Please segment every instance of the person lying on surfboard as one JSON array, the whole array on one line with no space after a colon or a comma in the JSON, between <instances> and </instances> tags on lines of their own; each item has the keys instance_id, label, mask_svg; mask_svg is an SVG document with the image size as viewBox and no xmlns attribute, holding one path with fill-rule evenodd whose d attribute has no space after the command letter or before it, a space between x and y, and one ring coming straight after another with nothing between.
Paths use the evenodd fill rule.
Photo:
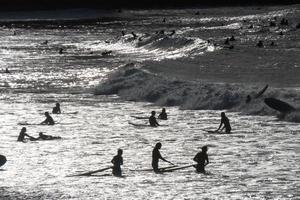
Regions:
<instances>
[{"instance_id":1,"label":"person lying on surfboard","mask_svg":"<svg viewBox=\"0 0 300 200\"><path fill-rule=\"evenodd\" d=\"M61 114L60 104L58 103L57 102L55 107L53 107L52 112L52 114Z\"/></svg>"},{"instance_id":2,"label":"person lying on surfboard","mask_svg":"<svg viewBox=\"0 0 300 200\"><path fill-rule=\"evenodd\" d=\"M221 128L221 132L225 127L225 132L228 133L232 132L231 131L231 128L229 120L226 116L224 112L222 112L221 115L221 122L219 128L215 131L219 131ZM224 125L223 127L221 126Z\"/></svg>"},{"instance_id":3,"label":"person lying on surfboard","mask_svg":"<svg viewBox=\"0 0 300 200\"><path fill-rule=\"evenodd\" d=\"M118 177L122 176L121 164L122 166L123 164L123 159L122 157L123 151L122 149L118 149L118 152L116 156L114 156L111 162L113 163L112 172L113 175L116 176L120 176Z\"/></svg>"},{"instance_id":4,"label":"person lying on surfboard","mask_svg":"<svg viewBox=\"0 0 300 200\"><path fill-rule=\"evenodd\" d=\"M150 126L155 127L159 126L159 125L157 121L155 116L156 112L154 111L151 112L151 117L150 115L149 120Z\"/></svg>"},{"instance_id":5,"label":"person lying on surfboard","mask_svg":"<svg viewBox=\"0 0 300 200\"><path fill-rule=\"evenodd\" d=\"M26 127L24 127L21 129L21 133L20 131L17 141L24 142L25 136L26 136L32 140L36 140L37 139L31 136L26 133L27 129L26 131Z\"/></svg>"},{"instance_id":6,"label":"person lying on surfboard","mask_svg":"<svg viewBox=\"0 0 300 200\"><path fill-rule=\"evenodd\" d=\"M159 160L160 159L173 165L175 165L169 161L168 161L161 156L159 149L161 149L162 144L160 142L156 144L152 152L152 167L154 171L154 172L159 173L160 171L158 166Z\"/></svg>"},{"instance_id":7,"label":"person lying on surfboard","mask_svg":"<svg viewBox=\"0 0 300 200\"><path fill-rule=\"evenodd\" d=\"M161 113L159 114L158 118L162 120L167 120L167 115L166 110L167 109L163 108Z\"/></svg>"},{"instance_id":8,"label":"person lying on surfboard","mask_svg":"<svg viewBox=\"0 0 300 200\"><path fill-rule=\"evenodd\" d=\"M45 112L46 119L42 122L40 124L50 125L54 125L55 123L52 117L50 116L49 112Z\"/></svg>"},{"instance_id":9,"label":"person lying on surfboard","mask_svg":"<svg viewBox=\"0 0 300 200\"><path fill-rule=\"evenodd\" d=\"M205 166L209 164L209 162L207 152L208 149L207 146L203 146L202 149L202 151L198 152L195 156L193 160L198 163L197 164L195 167L197 172L201 173L205 173Z\"/></svg>"},{"instance_id":10,"label":"person lying on surfboard","mask_svg":"<svg viewBox=\"0 0 300 200\"><path fill-rule=\"evenodd\" d=\"M57 136L46 135L41 132L39 134L39 138L38 136L37 140L48 140L61 139L61 137Z\"/></svg>"}]
</instances>

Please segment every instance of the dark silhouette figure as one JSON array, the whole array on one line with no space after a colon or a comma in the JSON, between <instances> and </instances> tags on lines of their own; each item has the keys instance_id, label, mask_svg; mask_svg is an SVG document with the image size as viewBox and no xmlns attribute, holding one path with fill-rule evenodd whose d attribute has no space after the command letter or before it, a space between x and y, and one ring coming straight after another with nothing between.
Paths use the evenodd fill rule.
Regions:
<instances>
[{"instance_id":1,"label":"dark silhouette figure","mask_svg":"<svg viewBox=\"0 0 300 200\"><path fill-rule=\"evenodd\" d=\"M236 41L235 36L234 38L233 34L229 40L230 41Z\"/></svg>"},{"instance_id":2,"label":"dark silhouette figure","mask_svg":"<svg viewBox=\"0 0 300 200\"><path fill-rule=\"evenodd\" d=\"M156 112L154 111L151 112L151 117L150 115L149 120L150 126L155 127L159 126L159 125L157 121L155 116Z\"/></svg>"},{"instance_id":3,"label":"dark silhouette figure","mask_svg":"<svg viewBox=\"0 0 300 200\"><path fill-rule=\"evenodd\" d=\"M47 45L48 44L48 40L44 40L46 41L42 42L42 45Z\"/></svg>"},{"instance_id":4,"label":"dark silhouette figure","mask_svg":"<svg viewBox=\"0 0 300 200\"><path fill-rule=\"evenodd\" d=\"M281 32L278 34L282 36L283 35L283 31L279 31Z\"/></svg>"},{"instance_id":5,"label":"dark silhouette figure","mask_svg":"<svg viewBox=\"0 0 300 200\"><path fill-rule=\"evenodd\" d=\"M283 18L280 23L282 25L287 26L289 24L287 19Z\"/></svg>"},{"instance_id":6,"label":"dark silhouette figure","mask_svg":"<svg viewBox=\"0 0 300 200\"><path fill-rule=\"evenodd\" d=\"M259 40L259 41L256 46L260 48L264 47L262 40Z\"/></svg>"},{"instance_id":7,"label":"dark silhouette figure","mask_svg":"<svg viewBox=\"0 0 300 200\"><path fill-rule=\"evenodd\" d=\"M174 164L168 161L162 157L159 150L160 150L162 145L160 142L156 144L152 152L152 167L154 171L154 172L159 173L160 171L158 166L159 160L160 159L173 165L174 165Z\"/></svg>"},{"instance_id":8,"label":"dark silhouette figure","mask_svg":"<svg viewBox=\"0 0 300 200\"><path fill-rule=\"evenodd\" d=\"M160 34L164 34L166 32L164 30L160 30L159 33Z\"/></svg>"},{"instance_id":9,"label":"dark silhouette figure","mask_svg":"<svg viewBox=\"0 0 300 200\"><path fill-rule=\"evenodd\" d=\"M111 49L110 51L105 51L100 54L103 56L110 55L112 53Z\"/></svg>"},{"instance_id":10,"label":"dark silhouette figure","mask_svg":"<svg viewBox=\"0 0 300 200\"><path fill-rule=\"evenodd\" d=\"M269 27L275 27L276 25L276 23L272 21L271 21L269 25L271 26Z\"/></svg>"},{"instance_id":11,"label":"dark silhouette figure","mask_svg":"<svg viewBox=\"0 0 300 200\"><path fill-rule=\"evenodd\" d=\"M124 36L127 35L124 33L126 32L122 30L121 32L123 37Z\"/></svg>"},{"instance_id":12,"label":"dark silhouette figure","mask_svg":"<svg viewBox=\"0 0 300 200\"><path fill-rule=\"evenodd\" d=\"M55 107L53 107L52 112L52 114L61 114L60 104L58 103L57 102Z\"/></svg>"},{"instance_id":13,"label":"dark silhouette figure","mask_svg":"<svg viewBox=\"0 0 300 200\"><path fill-rule=\"evenodd\" d=\"M275 46L275 42L273 40L270 44L270 46Z\"/></svg>"},{"instance_id":14,"label":"dark silhouette figure","mask_svg":"<svg viewBox=\"0 0 300 200\"><path fill-rule=\"evenodd\" d=\"M207 152L208 149L207 146L203 146L202 149L202 151L197 153L193 160L198 163L197 164L195 167L197 172L201 173L205 173L205 166L209 164L209 162Z\"/></svg>"},{"instance_id":15,"label":"dark silhouette figure","mask_svg":"<svg viewBox=\"0 0 300 200\"><path fill-rule=\"evenodd\" d=\"M26 131L26 127L24 127L21 129L21 133L20 131L17 141L24 142L25 136L26 136L32 140L36 140L37 139L31 136L26 133L27 129Z\"/></svg>"},{"instance_id":16,"label":"dark silhouette figure","mask_svg":"<svg viewBox=\"0 0 300 200\"><path fill-rule=\"evenodd\" d=\"M249 29L253 29L255 27L251 24L248 28Z\"/></svg>"},{"instance_id":17,"label":"dark silhouette figure","mask_svg":"<svg viewBox=\"0 0 300 200\"><path fill-rule=\"evenodd\" d=\"M11 73L7 67L5 70L5 73Z\"/></svg>"},{"instance_id":18,"label":"dark silhouette figure","mask_svg":"<svg viewBox=\"0 0 300 200\"><path fill-rule=\"evenodd\" d=\"M251 100L251 96L249 95L247 95L246 99L246 103L250 103Z\"/></svg>"},{"instance_id":19,"label":"dark silhouette figure","mask_svg":"<svg viewBox=\"0 0 300 200\"><path fill-rule=\"evenodd\" d=\"M4 155L0 155L0 167L4 165L7 161L6 157Z\"/></svg>"},{"instance_id":20,"label":"dark silhouette figure","mask_svg":"<svg viewBox=\"0 0 300 200\"><path fill-rule=\"evenodd\" d=\"M158 118L163 120L167 120L167 115L166 110L167 109L163 108L161 113L159 114Z\"/></svg>"},{"instance_id":21,"label":"dark silhouette figure","mask_svg":"<svg viewBox=\"0 0 300 200\"><path fill-rule=\"evenodd\" d=\"M226 38L225 42L224 43L225 45L229 45L229 38Z\"/></svg>"},{"instance_id":22,"label":"dark silhouette figure","mask_svg":"<svg viewBox=\"0 0 300 200\"><path fill-rule=\"evenodd\" d=\"M226 116L224 112L222 112L221 115L221 122L219 128L218 127L217 131L221 129L221 132L225 127L225 132L228 133L232 132L231 131L231 128L229 120ZM221 126L224 125L223 127Z\"/></svg>"},{"instance_id":23,"label":"dark silhouette figure","mask_svg":"<svg viewBox=\"0 0 300 200\"><path fill-rule=\"evenodd\" d=\"M137 35L133 32L130 33L133 35L134 39L138 38L137 37Z\"/></svg>"},{"instance_id":24,"label":"dark silhouette figure","mask_svg":"<svg viewBox=\"0 0 300 200\"><path fill-rule=\"evenodd\" d=\"M175 29L174 31L173 29L169 35L170 36L174 35L176 33Z\"/></svg>"},{"instance_id":25,"label":"dark silhouette figure","mask_svg":"<svg viewBox=\"0 0 300 200\"><path fill-rule=\"evenodd\" d=\"M59 54L63 54L64 49L62 48L59 49Z\"/></svg>"},{"instance_id":26,"label":"dark silhouette figure","mask_svg":"<svg viewBox=\"0 0 300 200\"><path fill-rule=\"evenodd\" d=\"M50 125L54 125L55 123L53 119L50 115L49 112L45 112L46 119L42 122L41 123L41 124Z\"/></svg>"},{"instance_id":27,"label":"dark silhouette figure","mask_svg":"<svg viewBox=\"0 0 300 200\"><path fill-rule=\"evenodd\" d=\"M39 138L38 136L37 140L48 140L61 139L61 137L57 136L46 135L41 132L39 134Z\"/></svg>"},{"instance_id":28,"label":"dark silhouette figure","mask_svg":"<svg viewBox=\"0 0 300 200\"><path fill-rule=\"evenodd\" d=\"M296 26L296 29L299 29L300 28L300 24L299 22Z\"/></svg>"},{"instance_id":29,"label":"dark silhouette figure","mask_svg":"<svg viewBox=\"0 0 300 200\"><path fill-rule=\"evenodd\" d=\"M196 15L200 15L200 12L198 11L194 14Z\"/></svg>"},{"instance_id":30,"label":"dark silhouette figure","mask_svg":"<svg viewBox=\"0 0 300 200\"><path fill-rule=\"evenodd\" d=\"M116 156L115 155L111 161L113 163L113 167L112 170L113 168L112 174L115 176L122 176L121 164L122 166L123 164L123 156L122 158L123 151L122 149L118 149L118 152Z\"/></svg>"},{"instance_id":31,"label":"dark silhouette figure","mask_svg":"<svg viewBox=\"0 0 300 200\"><path fill-rule=\"evenodd\" d=\"M166 22L166 18L163 18L163 21L161 22L165 23Z\"/></svg>"}]
</instances>

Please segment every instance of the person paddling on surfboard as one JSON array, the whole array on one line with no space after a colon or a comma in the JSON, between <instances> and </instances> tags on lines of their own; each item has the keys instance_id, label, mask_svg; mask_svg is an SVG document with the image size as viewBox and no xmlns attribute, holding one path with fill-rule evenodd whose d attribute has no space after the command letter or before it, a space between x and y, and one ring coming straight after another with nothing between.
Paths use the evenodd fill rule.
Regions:
<instances>
[{"instance_id":1,"label":"person paddling on surfboard","mask_svg":"<svg viewBox=\"0 0 300 200\"><path fill-rule=\"evenodd\" d=\"M52 117L50 116L49 112L45 112L46 119L42 122L40 124L50 125L54 125L55 123Z\"/></svg>"},{"instance_id":2,"label":"person paddling on surfboard","mask_svg":"<svg viewBox=\"0 0 300 200\"><path fill-rule=\"evenodd\" d=\"M61 114L60 104L58 103L57 102L55 107L53 107L52 112L52 114Z\"/></svg>"},{"instance_id":3,"label":"person paddling on surfboard","mask_svg":"<svg viewBox=\"0 0 300 200\"><path fill-rule=\"evenodd\" d=\"M116 156L114 156L111 162L113 163L112 172L112 173L114 176L118 176L121 177L122 175L121 165L123 165L123 156L122 158L123 151L122 149L118 149L118 152Z\"/></svg>"},{"instance_id":4,"label":"person paddling on surfboard","mask_svg":"<svg viewBox=\"0 0 300 200\"><path fill-rule=\"evenodd\" d=\"M46 135L41 132L39 134L39 138L38 136L37 140L48 140L61 139L61 137L57 136Z\"/></svg>"},{"instance_id":5,"label":"person paddling on surfboard","mask_svg":"<svg viewBox=\"0 0 300 200\"><path fill-rule=\"evenodd\" d=\"M151 117L150 115L149 120L150 126L155 127L159 126L159 125L157 121L155 116L156 112L154 111L151 112Z\"/></svg>"},{"instance_id":6,"label":"person paddling on surfboard","mask_svg":"<svg viewBox=\"0 0 300 200\"><path fill-rule=\"evenodd\" d=\"M222 112L221 115L221 122L219 128L215 131L219 131L221 128L221 132L225 127L225 132L228 133L232 132L231 131L231 128L229 120L226 116L224 112ZM224 125L223 127L222 129L222 125Z\"/></svg>"},{"instance_id":7,"label":"person paddling on surfboard","mask_svg":"<svg viewBox=\"0 0 300 200\"><path fill-rule=\"evenodd\" d=\"M202 151L197 153L194 158L193 160L198 163L197 164L195 167L197 172L201 173L205 173L205 166L209 164L209 162L207 152L208 149L207 146L203 146L202 149Z\"/></svg>"},{"instance_id":8,"label":"person paddling on surfboard","mask_svg":"<svg viewBox=\"0 0 300 200\"><path fill-rule=\"evenodd\" d=\"M167 115L166 110L167 109L163 108L161 113L159 114L158 118L162 120L167 120Z\"/></svg>"},{"instance_id":9,"label":"person paddling on surfboard","mask_svg":"<svg viewBox=\"0 0 300 200\"><path fill-rule=\"evenodd\" d=\"M156 144L152 152L152 167L155 173L159 173L160 171L158 167L159 159L160 159L173 165L175 165L169 161L168 161L161 156L159 149L161 149L162 144L160 142Z\"/></svg>"},{"instance_id":10,"label":"person paddling on surfboard","mask_svg":"<svg viewBox=\"0 0 300 200\"><path fill-rule=\"evenodd\" d=\"M24 142L25 136L26 136L32 140L36 140L37 139L31 136L26 133L27 130L26 127L24 127L21 129L21 133L20 131L17 141Z\"/></svg>"}]
</instances>

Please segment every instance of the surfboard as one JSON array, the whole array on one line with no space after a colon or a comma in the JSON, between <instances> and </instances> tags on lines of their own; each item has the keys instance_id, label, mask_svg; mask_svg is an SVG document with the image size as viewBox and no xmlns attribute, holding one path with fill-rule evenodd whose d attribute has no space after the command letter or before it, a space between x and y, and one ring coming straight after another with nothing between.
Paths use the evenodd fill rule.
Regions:
<instances>
[{"instance_id":1,"label":"surfboard","mask_svg":"<svg viewBox=\"0 0 300 200\"><path fill-rule=\"evenodd\" d=\"M129 124L137 127L152 127L148 124L141 124L130 122L128 122Z\"/></svg>"},{"instance_id":2,"label":"surfboard","mask_svg":"<svg viewBox=\"0 0 300 200\"><path fill-rule=\"evenodd\" d=\"M110 169L113 167L105 167L107 168L98 169L100 170L91 171L83 173L73 175L69 175L68 177L79 176L89 176L95 173L102 172Z\"/></svg>"},{"instance_id":3,"label":"surfboard","mask_svg":"<svg viewBox=\"0 0 300 200\"><path fill-rule=\"evenodd\" d=\"M0 167L4 165L5 164L7 160L5 156L1 155L0 156Z\"/></svg>"},{"instance_id":4,"label":"surfboard","mask_svg":"<svg viewBox=\"0 0 300 200\"><path fill-rule=\"evenodd\" d=\"M291 112L297 110L294 107L287 103L277 99L273 98L265 98L264 101L269 107L278 111L282 113L286 113Z\"/></svg>"},{"instance_id":5,"label":"surfboard","mask_svg":"<svg viewBox=\"0 0 300 200\"><path fill-rule=\"evenodd\" d=\"M195 166L195 164L191 164L193 165L189 165L180 167L176 167L163 170L160 171L162 172L172 172L178 170L189 168Z\"/></svg>"},{"instance_id":6,"label":"surfboard","mask_svg":"<svg viewBox=\"0 0 300 200\"><path fill-rule=\"evenodd\" d=\"M267 90L268 86L268 83L264 88L255 95L254 98L258 98Z\"/></svg>"}]
</instances>

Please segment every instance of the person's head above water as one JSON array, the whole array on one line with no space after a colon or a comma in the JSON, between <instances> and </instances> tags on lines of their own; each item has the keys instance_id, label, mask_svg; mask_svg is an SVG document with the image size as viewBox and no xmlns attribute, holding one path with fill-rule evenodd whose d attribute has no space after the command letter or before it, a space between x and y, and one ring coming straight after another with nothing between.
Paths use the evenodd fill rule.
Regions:
<instances>
[{"instance_id":1,"label":"person's head above water","mask_svg":"<svg viewBox=\"0 0 300 200\"><path fill-rule=\"evenodd\" d=\"M42 137L44 135L43 132L39 132L39 136Z\"/></svg>"},{"instance_id":2,"label":"person's head above water","mask_svg":"<svg viewBox=\"0 0 300 200\"><path fill-rule=\"evenodd\" d=\"M60 107L60 104L58 103L56 103L56 107Z\"/></svg>"},{"instance_id":3,"label":"person's head above water","mask_svg":"<svg viewBox=\"0 0 300 200\"><path fill-rule=\"evenodd\" d=\"M207 146L203 146L202 149L203 152L207 152L208 148Z\"/></svg>"},{"instance_id":4,"label":"person's head above water","mask_svg":"<svg viewBox=\"0 0 300 200\"><path fill-rule=\"evenodd\" d=\"M45 116L49 116L49 112L45 112Z\"/></svg>"},{"instance_id":5,"label":"person's head above water","mask_svg":"<svg viewBox=\"0 0 300 200\"><path fill-rule=\"evenodd\" d=\"M225 113L226 112L221 112L221 116L222 118L226 116Z\"/></svg>"},{"instance_id":6,"label":"person's head above water","mask_svg":"<svg viewBox=\"0 0 300 200\"><path fill-rule=\"evenodd\" d=\"M118 149L118 155L122 155L123 154L123 150L122 149Z\"/></svg>"},{"instance_id":7,"label":"person's head above water","mask_svg":"<svg viewBox=\"0 0 300 200\"><path fill-rule=\"evenodd\" d=\"M162 112L165 113L166 111L166 109L164 108L162 108Z\"/></svg>"},{"instance_id":8,"label":"person's head above water","mask_svg":"<svg viewBox=\"0 0 300 200\"><path fill-rule=\"evenodd\" d=\"M156 143L155 147L156 149L160 149L162 145L159 141L158 143Z\"/></svg>"},{"instance_id":9,"label":"person's head above water","mask_svg":"<svg viewBox=\"0 0 300 200\"><path fill-rule=\"evenodd\" d=\"M156 112L154 111L152 111L151 114L153 116L155 116Z\"/></svg>"},{"instance_id":10,"label":"person's head above water","mask_svg":"<svg viewBox=\"0 0 300 200\"><path fill-rule=\"evenodd\" d=\"M21 132L25 133L26 131L26 127L23 127L21 130Z\"/></svg>"}]
</instances>

